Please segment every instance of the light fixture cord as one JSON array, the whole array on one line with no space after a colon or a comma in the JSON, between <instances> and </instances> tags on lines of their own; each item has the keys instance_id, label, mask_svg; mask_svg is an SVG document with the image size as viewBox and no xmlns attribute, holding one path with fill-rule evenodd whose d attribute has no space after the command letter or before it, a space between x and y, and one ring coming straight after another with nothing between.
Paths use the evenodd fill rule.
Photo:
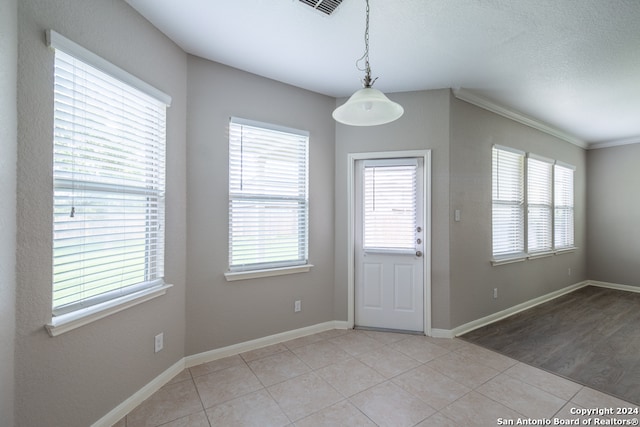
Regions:
<instances>
[{"instance_id":1,"label":"light fixture cord","mask_svg":"<svg viewBox=\"0 0 640 427\"><path fill-rule=\"evenodd\" d=\"M369 60L369 17L370 13L369 0L366 0L366 20L364 42L365 40L365 51L363 55L356 61L356 65L357 69L361 71L365 71L365 76L363 80L363 87L370 88L377 79L371 79L371 72ZM359 64L364 60L365 62L365 67L361 68Z\"/></svg>"}]
</instances>

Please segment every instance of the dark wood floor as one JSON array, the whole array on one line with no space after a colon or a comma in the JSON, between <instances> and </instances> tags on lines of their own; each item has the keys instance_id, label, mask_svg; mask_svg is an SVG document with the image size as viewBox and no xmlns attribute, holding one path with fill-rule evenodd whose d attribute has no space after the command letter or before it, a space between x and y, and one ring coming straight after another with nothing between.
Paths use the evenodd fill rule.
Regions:
<instances>
[{"instance_id":1,"label":"dark wood floor","mask_svg":"<svg viewBox=\"0 0 640 427\"><path fill-rule=\"evenodd\" d=\"M547 370L593 388L640 405L640 294L591 286L587 286L548 302L516 314L500 321L464 334L461 338L511 357L522 362Z\"/></svg>"}]
</instances>

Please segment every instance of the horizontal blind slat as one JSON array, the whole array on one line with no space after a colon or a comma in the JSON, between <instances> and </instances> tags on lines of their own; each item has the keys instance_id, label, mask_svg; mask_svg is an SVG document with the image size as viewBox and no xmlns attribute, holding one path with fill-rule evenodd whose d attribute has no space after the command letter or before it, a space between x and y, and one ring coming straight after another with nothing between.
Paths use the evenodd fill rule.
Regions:
<instances>
[{"instance_id":1,"label":"horizontal blind slat","mask_svg":"<svg viewBox=\"0 0 640 427\"><path fill-rule=\"evenodd\" d=\"M271 128L248 125L242 120L238 122L232 118L229 129L229 265L231 270L244 270L306 263L308 247L308 183L307 155L308 136L289 133Z\"/></svg>"},{"instance_id":2,"label":"horizontal blind slat","mask_svg":"<svg viewBox=\"0 0 640 427\"><path fill-rule=\"evenodd\" d=\"M54 80L54 175L53 313L63 313L137 290L142 286L150 286L164 275L164 217L166 105L154 98L67 54L56 48Z\"/></svg>"},{"instance_id":3,"label":"horizontal blind slat","mask_svg":"<svg viewBox=\"0 0 640 427\"><path fill-rule=\"evenodd\" d=\"M524 252L524 153L514 150L504 149L494 146L492 151L492 244L494 257Z\"/></svg>"}]
</instances>

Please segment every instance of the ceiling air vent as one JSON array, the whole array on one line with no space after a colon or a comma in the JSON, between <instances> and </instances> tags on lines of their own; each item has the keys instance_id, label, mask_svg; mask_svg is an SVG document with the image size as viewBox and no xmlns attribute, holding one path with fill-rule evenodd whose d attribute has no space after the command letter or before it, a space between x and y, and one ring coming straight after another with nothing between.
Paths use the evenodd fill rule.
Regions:
<instances>
[{"instance_id":1,"label":"ceiling air vent","mask_svg":"<svg viewBox=\"0 0 640 427\"><path fill-rule=\"evenodd\" d=\"M327 15L331 15L341 3L343 0L299 0L300 2L309 6Z\"/></svg>"}]
</instances>

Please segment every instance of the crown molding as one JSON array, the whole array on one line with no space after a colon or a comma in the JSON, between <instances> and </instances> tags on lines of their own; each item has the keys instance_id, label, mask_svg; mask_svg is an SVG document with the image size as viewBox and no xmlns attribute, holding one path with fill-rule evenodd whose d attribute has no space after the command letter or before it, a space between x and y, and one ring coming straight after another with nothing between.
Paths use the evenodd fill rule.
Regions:
<instances>
[{"instance_id":1,"label":"crown molding","mask_svg":"<svg viewBox=\"0 0 640 427\"><path fill-rule=\"evenodd\" d=\"M540 121L521 113L498 104L462 88L453 89L453 93L455 97L489 111L520 123L548 134L575 145L581 148L586 149L590 148L588 143L576 137Z\"/></svg>"},{"instance_id":2,"label":"crown molding","mask_svg":"<svg viewBox=\"0 0 640 427\"><path fill-rule=\"evenodd\" d=\"M626 145L636 144L640 143L640 136L636 136L634 137L628 138L615 140L605 141L595 143L591 143L588 145L588 149L598 149Z\"/></svg>"}]
</instances>

